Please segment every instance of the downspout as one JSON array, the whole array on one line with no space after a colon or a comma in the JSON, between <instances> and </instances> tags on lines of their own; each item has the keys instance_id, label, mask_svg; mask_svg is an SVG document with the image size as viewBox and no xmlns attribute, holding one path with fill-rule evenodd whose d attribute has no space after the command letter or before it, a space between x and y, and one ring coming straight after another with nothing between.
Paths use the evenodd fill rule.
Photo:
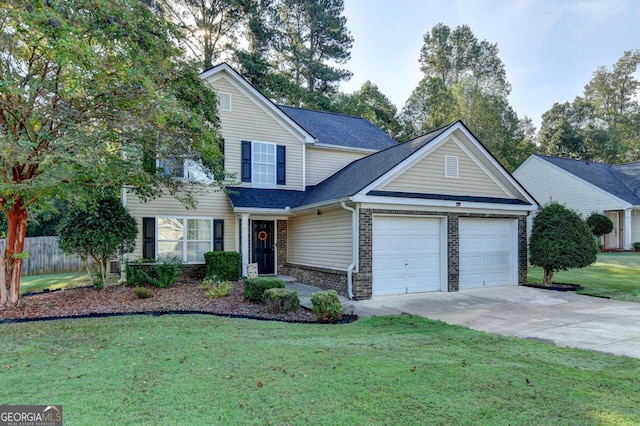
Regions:
<instances>
[{"instance_id":1,"label":"downspout","mask_svg":"<svg viewBox=\"0 0 640 426\"><path fill-rule=\"evenodd\" d=\"M341 207L347 210L352 212L352 247L353 245L352 254L352 263L348 266L347 271L347 292L349 299L353 300L354 297L353 292L353 288L352 275L356 265L357 253L358 248L357 239L358 232L357 227L357 213L355 209L347 206L343 200L341 203Z\"/></svg>"}]
</instances>

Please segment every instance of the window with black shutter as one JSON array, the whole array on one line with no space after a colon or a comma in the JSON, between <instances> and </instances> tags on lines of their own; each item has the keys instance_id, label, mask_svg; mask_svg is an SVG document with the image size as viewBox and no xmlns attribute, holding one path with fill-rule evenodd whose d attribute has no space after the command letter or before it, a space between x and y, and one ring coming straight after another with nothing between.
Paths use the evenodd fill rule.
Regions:
<instances>
[{"instance_id":1,"label":"window with black shutter","mask_svg":"<svg viewBox=\"0 0 640 426\"><path fill-rule=\"evenodd\" d=\"M214 251L224 251L224 220L214 220Z\"/></svg>"}]
</instances>

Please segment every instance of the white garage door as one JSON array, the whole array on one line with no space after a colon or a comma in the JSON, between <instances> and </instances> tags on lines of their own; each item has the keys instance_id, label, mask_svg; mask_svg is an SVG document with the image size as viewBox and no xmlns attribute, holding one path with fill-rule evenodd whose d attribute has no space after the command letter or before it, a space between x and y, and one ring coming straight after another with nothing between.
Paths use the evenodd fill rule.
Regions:
<instances>
[{"instance_id":1,"label":"white garage door","mask_svg":"<svg viewBox=\"0 0 640 426\"><path fill-rule=\"evenodd\" d=\"M373 263L372 268L373 276L372 291L373 295L399 294L416 292L437 291L441 289L441 219L437 218L377 216L373 218Z\"/></svg>"},{"instance_id":2,"label":"white garage door","mask_svg":"<svg viewBox=\"0 0 640 426\"><path fill-rule=\"evenodd\" d=\"M459 270L459 289L465 289L483 287L513 285L517 284L517 221L510 219L461 219L459 221L459 239L460 243L459 252L460 259Z\"/></svg>"}]
</instances>

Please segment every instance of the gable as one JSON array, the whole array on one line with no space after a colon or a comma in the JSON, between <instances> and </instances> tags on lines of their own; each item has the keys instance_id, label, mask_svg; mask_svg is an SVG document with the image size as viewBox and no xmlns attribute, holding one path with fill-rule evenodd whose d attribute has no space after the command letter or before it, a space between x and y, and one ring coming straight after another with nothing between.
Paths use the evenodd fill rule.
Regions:
<instances>
[{"instance_id":1,"label":"gable","mask_svg":"<svg viewBox=\"0 0 640 426\"><path fill-rule=\"evenodd\" d=\"M508 198L514 197L504 189L487 172L485 167L462 148L462 144L456 137L451 137L434 150L409 166L398 175L375 189L385 191L428 194L458 195L462 196L471 195L479 197ZM457 159L457 174L455 169Z\"/></svg>"},{"instance_id":2,"label":"gable","mask_svg":"<svg viewBox=\"0 0 640 426\"><path fill-rule=\"evenodd\" d=\"M286 147L286 184L280 188L300 190L304 189L304 177L303 162L305 137L270 109L265 107L252 93L248 92L225 73L218 73L208 81L217 92L228 94L230 98L230 110L219 110L218 114L220 122L220 135L224 139L225 167L226 171L235 175L236 180L240 180L242 162L241 157L242 141L263 142Z\"/></svg>"}]
</instances>

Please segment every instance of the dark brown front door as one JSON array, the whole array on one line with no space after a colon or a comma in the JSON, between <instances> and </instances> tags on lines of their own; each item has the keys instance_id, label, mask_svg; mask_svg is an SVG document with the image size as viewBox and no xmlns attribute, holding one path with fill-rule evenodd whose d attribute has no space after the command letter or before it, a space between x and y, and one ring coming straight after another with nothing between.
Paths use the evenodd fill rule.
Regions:
<instances>
[{"instance_id":1,"label":"dark brown front door","mask_svg":"<svg viewBox=\"0 0 640 426\"><path fill-rule=\"evenodd\" d=\"M253 263L258 263L258 273L262 275L267 274L274 274L275 270L274 266L275 262L274 249L274 221L253 220L252 242L253 252Z\"/></svg>"}]
</instances>

